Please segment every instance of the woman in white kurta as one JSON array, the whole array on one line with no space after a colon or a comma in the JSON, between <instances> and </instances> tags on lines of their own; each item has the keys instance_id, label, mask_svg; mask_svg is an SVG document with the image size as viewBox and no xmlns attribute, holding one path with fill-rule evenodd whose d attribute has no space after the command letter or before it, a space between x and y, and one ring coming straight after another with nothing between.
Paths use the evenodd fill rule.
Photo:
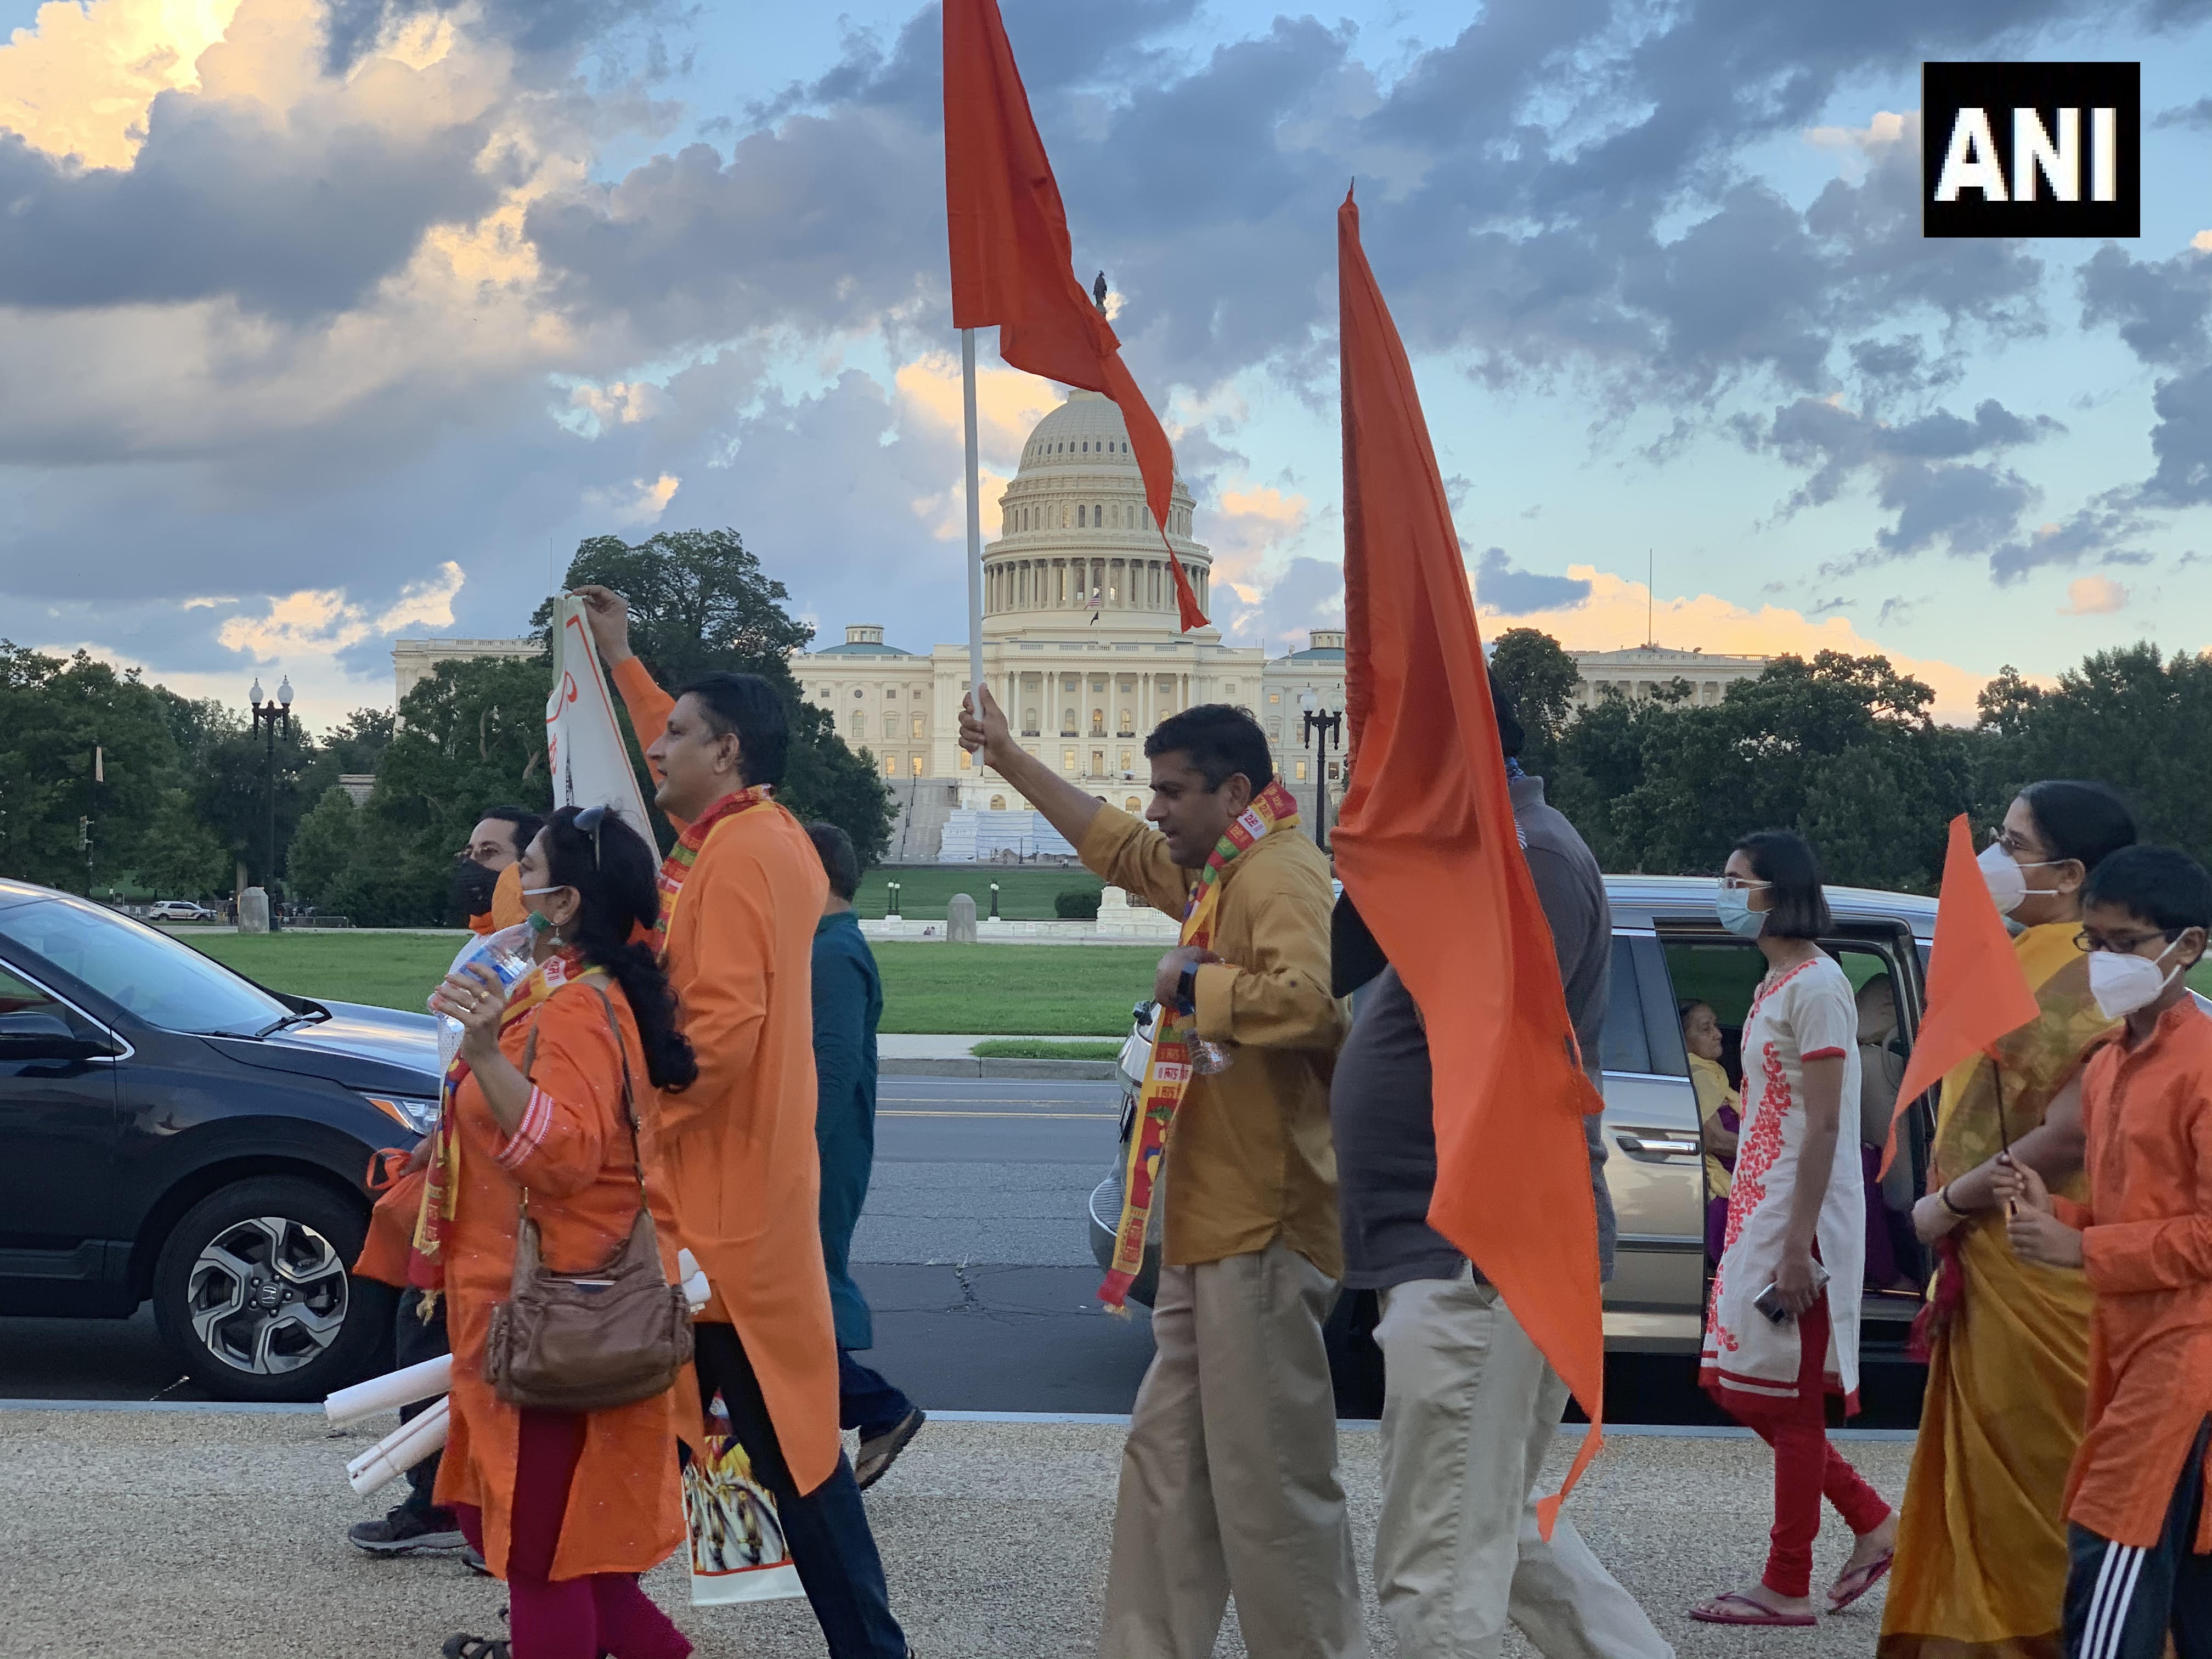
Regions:
<instances>
[{"instance_id":1,"label":"woman in white kurta","mask_svg":"<svg viewBox=\"0 0 2212 1659\"><path fill-rule=\"evenodd\" d=\"M1859 1089L1856 1006L1848 978L1816 941L1832 927L1812 849L1787 831L1748 836L1730 855L1716 904L1724 927L1756 942L1768 961L1743 1031L1742 1119L1720 1265L1715 1275L1701 1360L1701 1382L1722 1406L1771 1444L1776 1457L1776 1514L1766 1569L1756 1583L1715 1596L1691 1611L1695 1620L1731 1625L1808 1626L1816 1622L1809 1597L1811 1559L1824 1496L1852 1527L1857 1546L1826 1601L1832 1613L1863 1595L1888 1569L1896 1532L1893 1510L1826 1443L1825 1397L1841 1395L1847 1414L1856 1410L1865 1217L1856 1138L1838 1155L1843 1102L1851 1101L1855 1121ZM1771 1285L1783 1317L1771 1318L1754 1305Z\"/></svg>"}]
</instances>

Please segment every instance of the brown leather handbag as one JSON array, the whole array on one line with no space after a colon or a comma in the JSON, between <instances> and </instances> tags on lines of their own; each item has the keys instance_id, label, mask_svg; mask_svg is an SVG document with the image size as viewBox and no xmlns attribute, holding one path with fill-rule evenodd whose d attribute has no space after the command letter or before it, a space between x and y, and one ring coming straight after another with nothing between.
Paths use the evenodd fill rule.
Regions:
<instances>
[{"instance_id":1,"label":"brown leather handbag","mask_svg":"<svg viewBox=\"0 0 2212 1659\"><path fill-rule=\"evenodd\" d=\"M509 1300L492 1310L483 1372L501 1400L517 1407L574 1412L603 1410L633 1403L667 1390L693 1353L690 1308L680 1288L668 1284L659 1254L656 1230L646 1201L632 1082L619 1028L605 994L596 987L623 1058L624 1113L632 1140L640 1206L628 1239L600 1267L577 1273L556 1273L544 1265L538 1224L529 1216L527 1188L524 1190ZM534 1050L534 1032L523 1068L526 1075Z\"/></svg>"}]
</instances>

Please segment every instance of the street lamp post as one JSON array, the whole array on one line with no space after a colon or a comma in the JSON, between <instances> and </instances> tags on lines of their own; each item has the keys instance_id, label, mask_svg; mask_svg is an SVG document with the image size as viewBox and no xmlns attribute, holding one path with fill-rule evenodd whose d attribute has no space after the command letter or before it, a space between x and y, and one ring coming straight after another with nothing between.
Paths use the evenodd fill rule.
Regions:
<instances>
[{"instance_id":1,"label":"street lamp post","mask_svg":"<svg viewBox=\"0 0 2212 1659\"><path fill-rule=\"evenodd\" d=\"M266 783L266 854L263 881L265 891L273 883L276 862L275 744L280 726L289 737L291 727L290 708L295 696L286 675L281 681L274 698L264 703L262 687L257 677L249 693L254 730L264 732ZM274 927L275 906L272 898L270 912Z\"/></svg>"},{"instance_id":2,"label":"street lamp post","mask_svg":"<svg viewBox=\"0 0 2212 1659\"><path fill-rule=\"evenodd\" d=\"M1299 693L1304 744L1315 756L1316 799L1314 832L1317 845L1327 848L1327 804L1326 776L1328 750L1333 740L1341 747L1342 713L1323 709L1318 692L1310 687Z\"/></svg>"}]
</instances>

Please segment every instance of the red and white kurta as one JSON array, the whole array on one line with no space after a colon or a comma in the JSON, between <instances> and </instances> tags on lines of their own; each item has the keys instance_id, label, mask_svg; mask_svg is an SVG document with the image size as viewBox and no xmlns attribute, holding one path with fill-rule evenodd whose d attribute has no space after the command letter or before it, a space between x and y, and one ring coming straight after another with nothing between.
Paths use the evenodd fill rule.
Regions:
<instances>
[{"instance_id":1,"label":"red and white kurta","mask_svg":"<svg viewBox=\"0 0 2212 1659\"><path fill-rule=\"evenodd\" d=\"M1742 1125L1729 1203L1723 1254L1714 1279L1702 1354L1700 1382L1730 1409L1755 1413L1797 1398L1802 1345L1796 1321L1775 1324L1757 1311L1752 1302L1773 1279L1792 1206L1807 1127L1803 1100L1803 1062L1837 1056L1845 1062L1841 1101L1856 1103L1860 1086L1856 1009L1851 984L1838 965L1824 953L1784 973L1769 973L1758 988L1743 1033ZM1856 1135L1839 1133L1816 1228L1818 1256L1828 1273L1829 1350L1823 1366L1826 1390L1844 1395L1847 1411L1856 1410L1865 1219L1862 1170Z\"/></svg>"}]
</instances>

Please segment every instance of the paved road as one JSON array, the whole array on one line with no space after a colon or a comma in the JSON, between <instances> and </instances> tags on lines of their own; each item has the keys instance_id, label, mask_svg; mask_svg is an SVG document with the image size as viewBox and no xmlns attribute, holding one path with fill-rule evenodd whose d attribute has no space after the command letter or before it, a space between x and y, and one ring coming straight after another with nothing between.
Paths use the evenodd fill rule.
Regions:
<instances>
[{"instance_id":1,"label":"paved road","mask_svg":"<svg viewBox=\"0 0 2212 1659\"><path fill-rule=\"evenodd\" d=\"M1113 1083L890 1078L880 1087L877 1172L854 1247L854 1271L875 1311L877 1345L869 1360L928 1407L1000 1412L1124 1413L1152 1352L1143 1310L1126 1322L1104 1316L1094 1298L1099 1275L1088 1249L1086 1200L1115 1155L1120 1097ZM128 1322L0 1319L0 1398L196 1400L202 1394L177 1376L144 1310ZM1616 1421L1691 1424L1722 1422L1681 1360L1626 1358L1608 1368L1609 1413ZM1917 1376L1875 1367L1867 1382L1864 1426L1908 1426L1917 1414Z\"/></svg>"}]
</instances>

